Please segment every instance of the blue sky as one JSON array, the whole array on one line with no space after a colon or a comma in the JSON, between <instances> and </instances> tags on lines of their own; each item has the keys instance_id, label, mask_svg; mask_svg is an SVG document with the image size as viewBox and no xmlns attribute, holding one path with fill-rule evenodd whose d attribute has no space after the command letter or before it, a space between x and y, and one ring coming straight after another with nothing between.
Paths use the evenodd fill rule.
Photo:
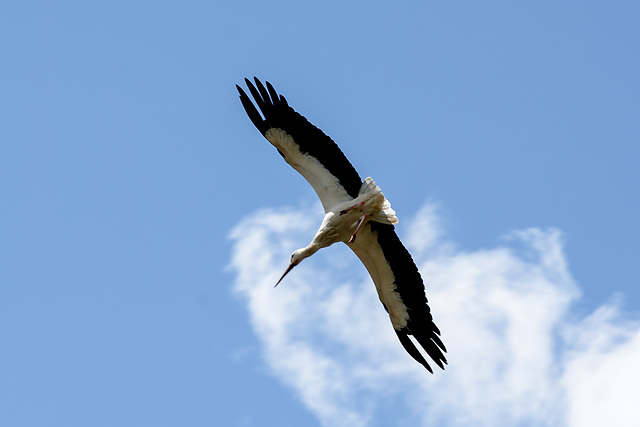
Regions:
<instances>
[{"instance_id":1,"label":"blue sky","mask_svg":"<svg viewBox=\"0 0 640 427\"><path fill-rule=\"evenodd\" d=\"M544 426L635 425L640 414L625 397L639 394L640 327L639 250L640 60L637 51L639 6L634 2L322 2L54 2L26 1L3 5L0 20L0 426L133 426L396 425L477 426L481 425ZM291 274L276 291L270 290L293 250L308 243L323 215L312 190L253 128L238 100L234 85L253 75L272 82L295 108L336 140L361 175L375 177L400 217L399 231L421 268L451 362L447 371L426 376L395 340L363 268L345 247L330 247ZM596 401L596 390L611 390L611 402Z\"/></svg>"}]
</instances>

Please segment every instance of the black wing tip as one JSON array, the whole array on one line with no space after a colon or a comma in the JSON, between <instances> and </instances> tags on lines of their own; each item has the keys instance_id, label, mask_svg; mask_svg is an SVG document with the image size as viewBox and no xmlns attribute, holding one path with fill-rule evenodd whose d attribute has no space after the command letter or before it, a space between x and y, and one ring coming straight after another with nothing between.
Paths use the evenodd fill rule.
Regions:
<instances>
[{"instance_id":1,"label":"black wing tip","mask_svg":"<svg viewBox=\"0 0 640 427\"><path fill-rule=\"evenodd\" d=\"M246 93L243 89L242 87L237 84L236 83L236 88L238 91L240 98L240 99L247 98L248 98L247 94Z\"/></svg>"},{"instance_id":2,"label":"black wing tip","mask_svg":"<svg viewBox=\"0 0 640 427\"><path fill-rule=\"evenodd\" d=\"M431 358L443 371L446 368L443 366L448 364L448 363L444 353L446 353L446 348L437 334L431 332L425 341L424 337L416 337L416 339Z\"/></svg>"},{"instance_id":3,"label":"black wing tip","mask_svg":"<svg viewBox=\"0 0 640 427\"><path fill-rule=\"evenodd\" d=\"M264 135L271 126L268 122L267 113L270 108L273 108L273 102L262 84L258 78L254 76L255 86L248 78L244 78L245 83L253 100L253 102L249 96L242 87L236 84L236 87L240 95L241 102L248 116L256 128Z\"/></svg>"},{"instance_id":4,"label":"black wing tip","mask_svg":"<svg viewBox=\"0 0 640 427\"><path fill-rule=\"evenodd\" d=\"M434 374L434 372L433 370L427 362L423 358L423 361L419 361L428 371L429 373Z\"/></svg>"},{"instance_id":5,"label":"black wing tip","mask_svg":"<svg viewBox=\"0 0 640 427\"><path fill-rule=\"evenodd\" d=\"M259 131L264 135L268 129L272 127L270 120L270 116L272 120L278 105L288 106L285 98L277 93L272 84L266 80L264 85L261 80L254 76L252 81L245 77L244 81L251 97L247 93L243 88L236 84L236 87L240 94L240 98L247 113L250 118Z\"/></svg>"},{"instance_id":6,"label":"black wing tip","mask_svg":"<svg viewBox=\"0 0 640 427\"><path fill-rule=\"evenodd\" d=\"M438 332L436 327L436 330L434 334L430 337L433 342L438 346L443 353L447 352L446 348L444 344L439 336L439 330Z\"/></svg>"},{"instance_id":7,"label":"black wing tip","mask_svg":"<svg viewBox=\"0 0 640 427\"><path fill-rule=\"evenodd\" d=\"M264 101L269 101L270 99L274 102L278 100L278 96L273 86L269 81L265 81L264 85L261 80L254 76L253 79L253 83L250 79L245 77L244 80L246 85L253 94L253 89L258 91L256 92L263 96L261 99ZM264 98L264 94L271 95ZM268 94L265 88L265 84L268 89ZM237 84L236 87L240 87ZM274 94L276 96L270 96Z\"/></svg>"},{"instance_id":8,"label":"black wing tip","mask_svg":"<svg viewBox=\"0 0 640 427\"><path fill-rule=\"evenodd\" d=\"M395 330L396 333L401 343L407 352L418 362L422 365L432 374L434 373L432 368L409 337L410 332L406 330ZM427 353L431 359L435 362L437 366L444 370L447 363L446 359L440 350L434 345L428 346L430 345L425 346L422 342L419 341L421 345Z\"/></svg>"},{"instance_id":9,"label":"black wing tip","mask_svg":"<svg viewBox=\"0 0 640 427\"><path fill-rule=\"evenodd\" d=\"M425 340L423 336L416 337L412 332L407 329L403 329L399 331L395 331L401 343L405 349L414 359L425 367L429 372L433 374L433 370L427 361L420 352L414 343L408 336L413 334L420 345L437 366L443 370L448 363L443 353L447 351L441 344L440 340L434 333Z\"/></svg>"}]
</instances>

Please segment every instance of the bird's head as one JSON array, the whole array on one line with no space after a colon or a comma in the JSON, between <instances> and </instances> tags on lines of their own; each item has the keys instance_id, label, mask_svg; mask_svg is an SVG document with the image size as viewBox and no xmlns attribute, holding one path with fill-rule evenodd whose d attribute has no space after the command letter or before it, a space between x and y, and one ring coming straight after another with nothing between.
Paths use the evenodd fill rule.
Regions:
<instances>
[{"instance_id":1,"label":"bird's head","mask_svg":"<svg viewBox=\"0 0 640 427\"><path fill-rule=\"evenodd\" d=\"M291 256L289 265L283 274L274 287L277 287L278 285L289 272L304 259L309 256L308 252L305 247L305 249L299 249L293 252Z\"/></svg>"}]
</instances>

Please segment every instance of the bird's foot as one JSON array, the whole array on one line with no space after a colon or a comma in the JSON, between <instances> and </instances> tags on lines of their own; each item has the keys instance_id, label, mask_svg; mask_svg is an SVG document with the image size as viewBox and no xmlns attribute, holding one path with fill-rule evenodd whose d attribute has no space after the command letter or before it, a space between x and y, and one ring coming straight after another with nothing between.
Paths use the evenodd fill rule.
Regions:
<instances>
[{"instance_id":1,"label":"bird's foot","mask_svg":"<svg viewBox=\"0 0 640 427\"><path fill-rule=\"evenodd\" d=\"M357 233L364 222L365 218L366 220L367 215L363 215L360 219L355 230L353 234L350 238L348 242L348 243L352 243L355 242Z\"/></svg>"},{"instance_id":2,"label":"bird's foot","mask_svg":"<svg viewBox=\"0 0 640 427\"><path fill-rule=\"evenodd\" d=\"M340 215L343 215L354 209L359 207L365 204L364 200L363 202L358 203L346 209L340 211Z\"/></svg>"}]
</instances>

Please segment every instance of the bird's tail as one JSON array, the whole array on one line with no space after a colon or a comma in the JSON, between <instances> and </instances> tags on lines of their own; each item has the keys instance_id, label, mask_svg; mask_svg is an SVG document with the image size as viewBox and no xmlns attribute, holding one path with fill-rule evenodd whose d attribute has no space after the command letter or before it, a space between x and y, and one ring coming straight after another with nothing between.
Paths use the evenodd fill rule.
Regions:
<instances>
[{"instance_id":1,"label":"bird's tail","mask_svg":"<svg viewBox=\"0 0 640 427\"><path fill-rule=\"evenodd\" d=\"M388 224L395 224L399 222L395 211L391 208L391 204L384 196L379 186L375 184L375 183L371 177L367 177L361 187L358 196L369 195L368 200L375 199L378 194L382 200L381 207L375 211L377 211L371 218L372 221Z\"/></svg>"}]
</instances>

